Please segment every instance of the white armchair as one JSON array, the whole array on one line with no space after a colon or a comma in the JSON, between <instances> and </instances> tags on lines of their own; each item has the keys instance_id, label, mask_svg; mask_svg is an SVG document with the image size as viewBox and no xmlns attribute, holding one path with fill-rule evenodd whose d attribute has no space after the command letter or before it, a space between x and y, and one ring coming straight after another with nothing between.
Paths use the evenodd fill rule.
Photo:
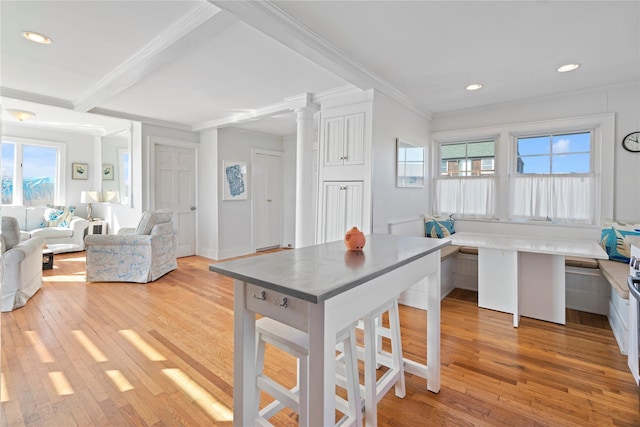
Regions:
<instances>
[{"instance_id":1,"label":"white armchair","mask_svg":"<svg viewBox=\"0 0 640 427\"><path fill-rule=\"evenodd\" d=\"M1 242L0 269L0 295L1 303L0 311L5 312L24 306L27 302L42 286L42 250L44 243L44 237L35 237L20 243L20 231L17 219L13 217L2 216L0 238Z\"/></svg>"},{"instance_id":2,"label":"white armchair","mask_svg":"<svg viewBox=\"0 0 640 427\"><path fill-rule=\"evenodd\" d=\"M146 211L136 229L120 229L117 235L88 235L85 240L86 256L86 282L129 282L146 283L152 281L177 268L176 251L176 243L177 235L173 227L171 210Z\"/></svg>"}]
</instances>

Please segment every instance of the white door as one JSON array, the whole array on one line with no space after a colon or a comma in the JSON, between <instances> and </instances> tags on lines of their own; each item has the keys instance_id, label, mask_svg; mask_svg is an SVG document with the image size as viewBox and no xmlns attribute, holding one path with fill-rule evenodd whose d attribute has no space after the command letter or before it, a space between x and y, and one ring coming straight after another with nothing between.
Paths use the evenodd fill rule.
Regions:
<instances>
[{"instance_id":1,"label":"white door","mask_svg":"<svg viewBox=\"0 0 640 427\"><path fill-rule=\"evenodd\" d=\"M283 185L282 176L282 164L280 155L257 152L253 157L252 173L253 191L252 197L253 203L253 234L254 248L258 250L280 246L282 241L282 218L283 206L282 189Z\"/></svg>"},{"instance_id":2,"label":"white door","mask_svg":"<svg viewBox=\"0 0 640 427\"><path fill-rule=\"evenodd\" d=\"M195 208L196 181L195 160L195 149L155 144L155 209L163 209L167 208L172 210L174 226L177 231L177 241L176 256L181 257L195 255L196 240L195 231Z\"/></svg>"}]
</instances>

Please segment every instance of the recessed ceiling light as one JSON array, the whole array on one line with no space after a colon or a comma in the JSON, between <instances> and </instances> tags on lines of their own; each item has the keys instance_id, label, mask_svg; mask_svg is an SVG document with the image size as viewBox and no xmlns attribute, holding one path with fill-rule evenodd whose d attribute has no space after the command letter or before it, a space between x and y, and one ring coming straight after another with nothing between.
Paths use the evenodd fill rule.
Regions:
<instances>
[{"instance_id":1,"label":"recessed ceiling light","mask_svg":"<svg viewBox=\"0 0 640 427\"><path fill-rule=\"evenodd\" d=\"M580 67L580 64L565 64L567 65L563 65L558 68L557 71L562 73L572 71Z\"/></svg>"},{"instance_id":2,"label":"recessed ceiling light","mask_svg":"<svg viewBox=\"0 0 640 427\"><path fill-rule=\"evenodd\" d=\"M483 88L483 85L478 83L474 84L471 84L466 87L466 90L471 91L479 90L479 89Z\"/></svg>"},{"instance_id":3,"label":"recessed ceiling light","mask_svg":"<svg viewBox=\"0 0 640 427\"><path fill-rule=\"evenodd\" d=\"M48 37L42 34L35 32L25 31L21 33L23 37L30 41L41 44L51 44L52 40Z\"/></svg>"}]
</instances>

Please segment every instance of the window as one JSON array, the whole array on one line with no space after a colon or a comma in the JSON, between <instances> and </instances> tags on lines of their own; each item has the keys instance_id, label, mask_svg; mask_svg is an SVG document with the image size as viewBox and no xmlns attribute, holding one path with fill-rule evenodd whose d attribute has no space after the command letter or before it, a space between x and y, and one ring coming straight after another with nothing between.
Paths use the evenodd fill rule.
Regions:
<instances>
[{"instance_id":1,"label":"window","mask_svg":"<svg viewBox=\"0 0 640 427\"><path fill-rule=\"evenodd\" d=\"M592 133L587 131L573 133L553 134L538 136L519 137L515 139L516 149L516 158L515 175L510 178L510 218L543 219L565 222L580 222L593 223L595 216L595 183L592 165Z\"/></svg>"},{"instance_id":2,"label":"window","mask_svg":"<svg viewBox=\"0 0 640 427\"><path fill-rule=\"evenodd\" d=\"M495 192L496 188L495 151L496 141L492 140L470 141L443 144L439 145L440 177L435 178L436 190L436 213L448 215L453 214L464 217L492 217L496 214L495 207L496 203Z\"/></svg>"},{"instance_id":3,"label":"window","mask_svg":"<svg viewBox=\"0 0 640 427\"><path fill-rule=\"evenodd\" d=\"M59 178L60 147L56 144L47 145L33 144L12 140L2 142L2 146L0 163L1 167L2 190L1 203L29 206L40 206L55 202L58 198Z\"/></svg>"}]
</instances>

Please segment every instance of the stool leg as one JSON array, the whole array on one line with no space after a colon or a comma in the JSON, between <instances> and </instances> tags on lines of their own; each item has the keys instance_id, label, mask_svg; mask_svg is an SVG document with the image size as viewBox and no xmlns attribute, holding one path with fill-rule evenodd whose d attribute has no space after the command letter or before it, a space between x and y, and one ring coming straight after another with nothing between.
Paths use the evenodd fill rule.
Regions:
<instances>
[{"instance_id":1,"label":"stool leg","mask_svg":"<svg viewBox=\"0 0 640 427\"><path fill-rule=\"evenodd\" d=\"M395 299L392 308L389 312L389 320L393 347L392 350L394 368L399 370L399 379L395 385L395 393L397 397L404 398L406 394L404 368L404 362L402 350L399 316L398 300Z\"/></svg>"},{"instance_id":2,"label":"stool leg","mask_svg":"<svg viewBox=\"0 0 640 427\"><path fill-rule=\"evenodd\" d=\"M256 351L256 359L255 363L256 369L255 396L254 407L252 411L255 417L259 415L260 402L261 396L261 390L258 386L257 381L259 377L263 374L264 365L265 349L265 343L262 339L260 332L256 332L256 340L257 344Z\"/></svg>"},{"instance_id":3,"label":"stool leg","mask_svg":"<svg viewBox=\"0 0 640 427\"><path fill-rule=\"evenodd\" d=\"M350 425L354 425L358 427L362 427L362 421L361 402L358 372L355 331L354 329L349 331L347 339L344 340L344 350L346 370L347 393L349 412L348 416L351 422L352 421Z\"/></svg>"},{"instance_id":4,"label":"stool leg","mask_svg":"<svg viewBox=\"0 0 640 427\"><path fill-rule=\"evenodd\" d=\"M299 408L298 406L299 424L300 427L308 427L310 424L308 409L309 405L308 397L309 393L308 381L309 383L309 371L308 356L305 356L298 359L298 388Z\"/></svg>"},{"instance_id":5,"label":"stool leg","mask_svg":"<svg viewBox=\"0 0 640 427\"><path fill-rule=\"evenodd\" d=\"M365 362L364 371L365 393L365 420L367 426L377 426L377 409L376 394L377 390L376 369L373 368L376 366L376 355L377 351L376 346L375 320L369 312L364 319L364 348Z\"/></svg>"}]
</instances>

